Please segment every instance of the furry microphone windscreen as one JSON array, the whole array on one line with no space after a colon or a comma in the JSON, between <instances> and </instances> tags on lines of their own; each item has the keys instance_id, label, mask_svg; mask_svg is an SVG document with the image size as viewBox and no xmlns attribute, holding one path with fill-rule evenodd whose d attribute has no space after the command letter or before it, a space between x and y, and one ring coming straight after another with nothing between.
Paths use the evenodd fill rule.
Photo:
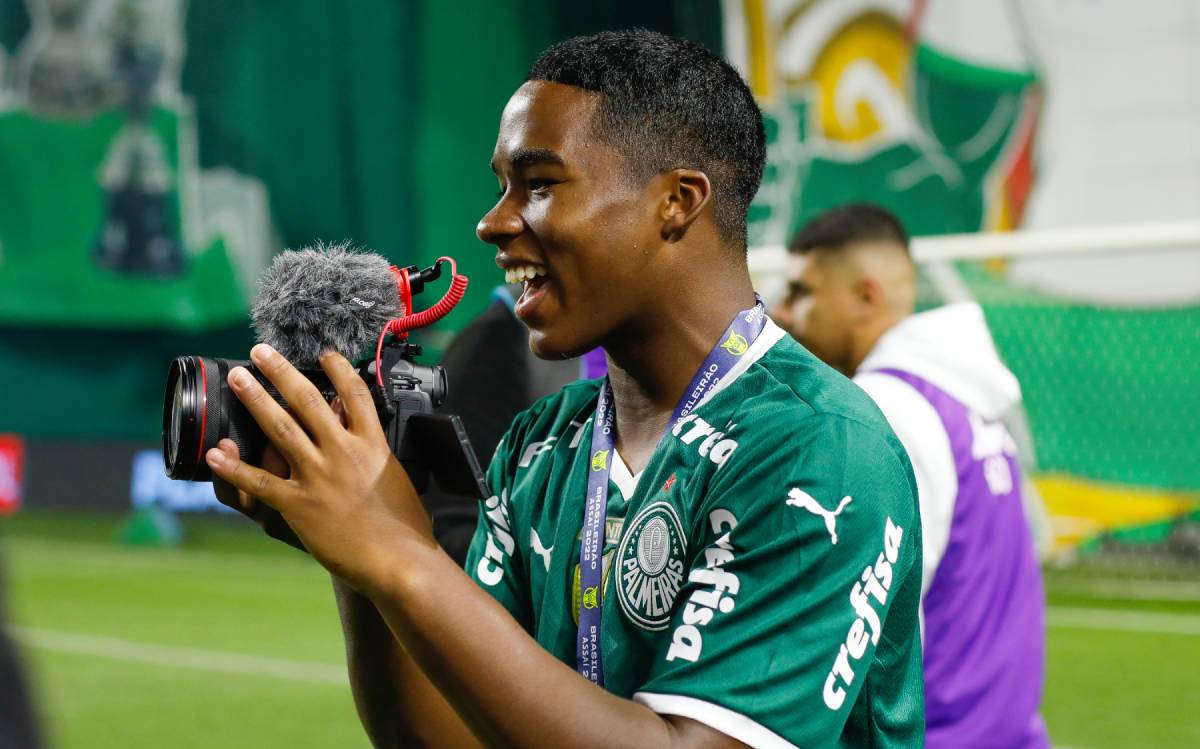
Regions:
<instances>
[{"instance_id":1,"label":"furry microphone windscreen","mask_svg":"<svg viewBox=\"0 0 1200 749\"><path fill-rule=\"evenodd\" d=\"M356 251L347 243L328 245L318 243L317 247L281 252L260 279L251 312L252 323L259 340L272 346L300 369L316 369L321 352L332 349L355 362L369 345L373 345L389 320L400 316L402 311L396 282L387 259L375 253Z\"/></svg>"}]
</instances>

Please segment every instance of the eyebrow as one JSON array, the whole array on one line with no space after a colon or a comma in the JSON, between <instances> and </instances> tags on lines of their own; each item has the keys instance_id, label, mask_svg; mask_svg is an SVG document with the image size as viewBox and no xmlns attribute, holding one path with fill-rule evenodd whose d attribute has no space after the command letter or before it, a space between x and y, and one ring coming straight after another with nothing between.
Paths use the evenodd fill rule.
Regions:
<instances>
[{"instance_id":1,"label":"eyebrow","mask_svg":"<svg viewBox=\"0 0 1200 749\"><path fill-rule=\"evenodd\" d=\"M555 152L549 149L541 148L520 148L512 155L510 162L512 169L519 170L531 166L547 164L561 166L565 166L563 159ZM495 159L490 164L493 172L497 171Z\"/></svg>"}]
</instances>

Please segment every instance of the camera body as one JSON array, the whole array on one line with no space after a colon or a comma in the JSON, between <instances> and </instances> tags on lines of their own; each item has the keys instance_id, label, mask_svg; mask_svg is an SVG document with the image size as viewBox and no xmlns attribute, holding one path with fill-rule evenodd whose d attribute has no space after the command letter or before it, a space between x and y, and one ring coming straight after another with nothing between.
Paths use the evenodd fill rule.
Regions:
<instances>
[{"instance_id":1,"label":"camera body","mask_svg":"<svg viewBox=\"0 0 1200 749\"><path fill-rule=\"evenodd\" d=\"M370 390L392 453L402 462L419 493L425 491L431 474L447 492L483 499L489 495L479 463L458 417L434 413L445 400L447 389L445 370L416 363L421 348L406 342L391 342L383 348L381 359L382 378L377 377L374 360L363 364L357 369ZM235 366L244 366L286 411L290 407L272 383L249 361L187 355L173 360L169 368L163 411L163 456L167 475L173 479L208 481L213 477L203 455L225 436L236 442L241 460L258 465L267 441L260 427L228 385L227 374ZM300 370L317 388L328 403L338 394L322 370Z\"/></svg>"}]
</instances>

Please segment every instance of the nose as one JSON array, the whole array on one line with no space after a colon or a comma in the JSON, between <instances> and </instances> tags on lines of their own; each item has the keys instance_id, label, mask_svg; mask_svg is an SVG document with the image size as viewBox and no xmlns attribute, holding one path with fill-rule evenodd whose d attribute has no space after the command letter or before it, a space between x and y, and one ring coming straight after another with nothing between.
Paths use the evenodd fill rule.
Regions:
<instances>
[{"instance_id":1,"label":"nose","mask_svg":"<svg viewBox=\"0 0 1200 749\"><path fill-rule=\"evenodd\" d=\"M521 217L510 200L502 196L495 206L482 217L477 225L476 234L483 242L499 246L509 239L521 234L524 225Z\"/></svg>"}]
</instances>

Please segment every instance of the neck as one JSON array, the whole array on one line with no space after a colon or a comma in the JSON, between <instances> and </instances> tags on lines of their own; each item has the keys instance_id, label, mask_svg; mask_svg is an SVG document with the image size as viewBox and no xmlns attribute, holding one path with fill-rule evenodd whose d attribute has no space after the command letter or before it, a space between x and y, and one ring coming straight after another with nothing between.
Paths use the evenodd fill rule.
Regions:
<instances>
[{"instance_id":1,"label":"neck","mask_svg":"<svg viewBox=\"0 0 1200 749\"><path fill-rule=\"evenodd\" d=\"M851 344L851 353L848 370L845 374L849 377L853 377L882 337L886 333L907 316L906 312L889 316L878 321L873 325L861 331L859 335L855 336Z\"/></svg>"},{"instance_id":2,"label":"neck","mask_svg":"<svg viewBox=\"0 0 1200 749\"><path fill-rule=\"evenodd\" d=\"M669 419L695 374L736 314L754 304L754 293L748 271L742 266L731 272L713 272L686 288L662 296L662 303L646 313L633 330L624 332L605 345L616 413L617 449L634 475L644 468L663 434Z\"/></svg>"}]
</instances>

